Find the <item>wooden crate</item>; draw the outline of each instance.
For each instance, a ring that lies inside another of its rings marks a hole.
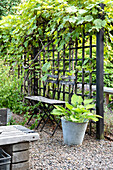
[[[0,130],[2,133],[0,135],[0,144],[1,148],[3,148],[11,157],[11,170],[29,170],[29,142],[33,142],[38,140],[39,138],[39,134],[32,130],[28,129],[27,128],[20,125],[12,125],[8,126],[0,126]]]
[[[21,143],[23,142],[15,144],[14,144],[2,146],[3,149],[10,155],[11,155],[11,170],[29,170],[29,142],[25,142]]]

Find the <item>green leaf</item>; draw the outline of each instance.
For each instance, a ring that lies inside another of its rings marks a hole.
[[[69,20],[70,23],[75,23],[77,21],[77,17],[72,16]]]
[[[104,19],[102,22],[102,27],[105,27],[106,25],[106,21]]]
[[[75,118],[74,115],[71,115],[70,117],[73,122],[78,122],[78,119]]]
[[[66,102],[66,107],[70,110],[74,109],[73,108],[73,106]]]
[[[102,116],[98,115],[92,115],[99,118],[102,118]]]
[[[84,101],[84,105],[86,105],[93,102],[93,99],[85,99]]]
[[[94,4],[90,4],[85,8],[90,9],[91,9],[96,5]]]
[[[33,27],[32,25],[32,30],[36,29],[37,28],[36,23]],[[40,33],[39,32],[39,34],[40,34]]]
[[[49,69],[51,64],[49,63],[51,62],[47,62],[43,65],[42,70],[43,72],[47,72]]]
[[[80,17],[82,16],[78,17],[78,20],[77,25],[82,24],[83,24],[84,20],[85,22],[84,17]]]
[[[83,100],[81,96],[76,96],[78,95],[74,94],[71,99],[71,103],[75,106],[78,104],[76,103],[80,104],[84,101]]]
[[[24,44],[26,48],[28,45],[28,41],[25,41]]]
[[[92,14],[95,15],[98,13],[98,10],[94,8],[93,10],[92,8]]]
[[[87,22],[91,22],[93,19],[94,18],[90,15],[86,15],[85,18],[86,23]]]
[[[77,103],[80,104],[84,101],[83,100],[81,96],[78,96],[78,98]]]
[[[81,9],[77,12],[81,15],[87,13],[89,11],[82,9]]]
[[[64,114],[59,110],[55,109],[54,109],[51,113],[53,115],[55,115],[60,116]]]
[[[100,28],[101,30],[102,26],[102,20],[101,19],[97,19],[95,20],[94,21],[95,27],[97,30],[98,32]]]
[[[58,111],[59,110],[65,112],[66,112],[66,109],[64,107],[60,106],[58,106],[54,105],[55,109],[56,107]]]
[[[40,78],[42,81],[46,81],[47,79],[47,75],[45,75]]]
[[[38,28],[39,34],[42,35],[43,35],[43,32],[41,28]]]
[[[89,59],[86,59],[83,64],[82,66],[86,65],[89,61]]]
[[[95,104],[88,104],[90,105],[86,105],[86,109],[91,109],[95,107]]]
[[[68,115],[69,114],[70,116],[71,112],[70,110],[69,112],[69,110],[62,107],[63,106],[59,106],[53,105],[57,108],[58,112],[59,112],[59,111],[63,113],[63,115]]]
[[[78,98],[79,97],[75,94],[74,94],[71,99],[71,103],[76,106]]]
[[[76,113],[82,113],[83,112],[82,109],[78,108],[73,108],[72,110]]]
[[[65,8],[66,12],[71,13],[76,13],[77,12],[77,8],[74,6],[69,6],[71,7],[67,7],[66,10]]]
[[[63,48],[63,46],[61,45],[57,48],[58,52],[60,52]]]
[[[98,118],[95,117],[90,115],[89,117],[88,115],[88,119],[90,119],[96,122],[97,120],[98,122]]]

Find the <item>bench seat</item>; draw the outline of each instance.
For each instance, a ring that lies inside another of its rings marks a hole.
[[[51,99],[41,96],[26,96],[25,99],[32,100],[32,101],[36,101],[48,104],[52,105],[56,105],[57,104],[58,105],[65,104],[65,101],[55,100],[56,99]]]

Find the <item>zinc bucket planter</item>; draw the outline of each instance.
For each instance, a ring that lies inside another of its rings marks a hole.
[[[67,121],[62,117],[61,120],[62,124],[63,134],[64,144],[66,144],[70,146],[71,145],[81,145],[83,141],[84,137],[88,122],[80,123],[78,123]]]

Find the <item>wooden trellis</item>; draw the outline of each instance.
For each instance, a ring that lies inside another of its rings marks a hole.
[[[73,93],[80,95],[84,98],[85,96],[90,98],[94,97],[92,90],[92,85],[95,85],[96,82],[92,79],[92,75],[96,76],[96,46],[97,45],[92,43],[93,39],[96,44],[96,36],[91,36],[83,34],[85,35],[78,40],[77,38],[75,41],[70,41],[70,43],[66,46],[65,44],[64,46],[61,52],[60,52],[55,48],[54,41],[54,39],[51,44],[48,43],[52,40],[47,39],[49,40],[44,44],[43,42],[43,45],[50,44],[47,46],[46,53],[44,49],[37,58],[34,64],[34,66],[29,69],[29,74],[25,88],[28,94],[31,95],[41,95],[45,96],[44,91],[44,83],[41,79],[41,78],[44,74],[41,69],[44,64],[48,62],[51,65],[49,69],[49,75],[55,79],[56,77],[57,83],[60,87],[60,89],[57,86],[56,91],[58,94],[60,90],[60,94],[61,95],[56,95],[56,99],[62,98],[62,100],[66,100],[70,102],[70,99]],[[36,56],[37,52],[41,50],[44,47],[42,46],[41,45],[40,49],[34,49],[34,56]],[[29,62],[33,56],[29,56],[29,58],[25,59],[25,64],[29,65]],[[89,91],[85,91],[85,84],[89,84]],[[54,87],[53,89],[50,85],[50,90],[53,94],[54,91]],[[62,89],[60,85],[60,84],[62,84]],[[87,65],[88,67],[89,70],[87,70]],[[85,63],[86,60],[86,65]]]
[[[55,41],[52,37],[46,38],[44,36],[40,38],[38,48],[33,48],[33,54],[24,55],[24,66],[27,66],[28,70],[25,75],[24,86],[24,93],[27,95],[36,95],[68,101],[70,104],[72,94],[77,93],[75,94],[80,95],[84,98],[86,97],[89,98],[93,98],[96,102],[96,114],[100,115],[104,117],[103,105],[103,52],[104,32],[102,28],[96,35],[91,35],[85,32],[85,24],[83,30],[80,37],[75,39],[71,38],[68,44],[63,45],[62,49],[58,50],[61,43],[63,43],[62,39],[63,39],[60,33],[64,31],[58,32],[58,37],[60,36],[61,41],[55,46]],[[97,132],[96,130],[97,138],[99,139],[103,138],[104,130],[104,118],[102,118],[97,123]],[[47,77],[49,77],[49,81],[48,78],[44,81],[40,78],[46,73],[42,71],[42,68],[45,63],[50,63],[50,67],[48,71]],[[92,85],[96,85],[96,92],[93,92]],[[31,60],[35,60],[31,66]],[[73,32],[71,27],[69,33]],[[47,95],[46,91],[48,89],[49,93]]]
[[[71,40],[69,44],[63,46],[63,48],[59,53],[54,44],[54,40],[48,38],[47,42],[40,42],[40,48],[34,49],[34,55],[30,55],[24,58],[24,65],[29,66],[29,61],[34,58],[37,54],[43,47],[47,45],[41,52],[37,57],[32,67],[29,67],[27,74],[27,79],[25,76],[25,80],[24,86],[25,94],[30,95],[37,95],[52,98],[68,101],[70,104],[72,94],[77,93],[75,94],[80,95],[84,98],[86,97],[91,98],[95,98],[96,102],[96,110],[97,114],[103,116],[103,35],[104,37],[102,30],[96,35],[98,36],[93,35],[91,36],[85,33],[85,31],[83,28],[83,34],[79,39],[75,39],[75,41]],[[44,74],[41,69],[46,62],[50,63],[49,74],[50,79],[48,83],[46,81],[42,81],[41,78]],[[97,138],[101,138],[103,133],[103,118],[97,124]],[[97,89],[95,94],[92,90],[92,85],[96,85]],[[49,88],[49,94],[46,94],[46,89]],[[86,87],[87,84],[87,89]]]

